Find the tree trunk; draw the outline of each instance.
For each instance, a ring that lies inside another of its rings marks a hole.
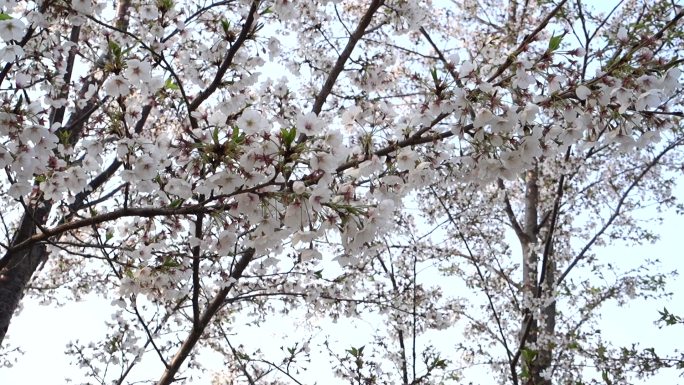
[[[52,203],[44,200],[41,195],[33,205],[27,203],[21,222],[12,239],[10,249],[0,261],[0,347],[8,330],[11,319],[25,291],[27,285],[36,270],[48,258],[46,245],[37,243],[29,246],[24,249],[12,250],[14,246],[28,239],[37,233],[37,229],[44,226],[52,208]],[[90,117],[99,107],[100,101],[94,96],[81,108],[76,108],[72,113],[66,125],[61,125],[66,115],[66,106],[57,107],[50,112],[50,128],[57,123],[61,126],[56,133],[59,138],[64,133],[68,133],[66,145],[73,146],[80,140],[82,132]],[[79,210],[89,193],[106,182],[120,166],[120,162],[114,169],[109,168],[91,182],[89,190],[77,194],[75,203],[71,207],[73,211]],[[117,4],[117,13],[115,19],[115,24],[118,29],[126,30],[128,26],[128,15],[131,4],[130,0],[120,0]],[[85,78],[79,91],[79,99],[84,99],[87,92],[92,85],[102,85],[105,77],[99,78],[92,73]],[[66,72],[63,77],[64,83],[69,84],[72,78],[76,51],[72,50],[68,55]],[[73,26],[69,38],[72,43],[77,43],[80,38],[80,26]],[[69,89],[65,88],[60,97],[67,100],[69,94]],[[46,1],[40,12],[48,12],[49,3]],[[142,123],[148,115],[143,114]]]
[[[0,270],[0,347],[7,332],[12,317],[24,293],[26,286],[41,263],[47,259],[46,244],[35,244],[30,247],[6,254],[2,260],[3,266]],[[22,242],[36,234],[37,224],[44,224],[51,208],[51,204],[41,204],[36,210],[27,209],[21,221],[19,228],[15,234],[10,247]]]
[[[536,166],[526,174],[525,206],[524,220],[519,238],[521,244],[523,261],[523,278],[522,282],[523,296],[530,298],[539,298],[538,288],[540,276],[538,269],[540,255],[536,253],[541,227],[539,223],[540,197],[538,184],[539,172]],[[552,348],[546,341],[546,336],[553,336],[555,330],[556,308],[554,302],[543,308],[539,314],[533,309],[526,309],[531,318],[523,320],[520,336],[522,346],[535,346],[533,350],[535,354],[529,360],[522,363],[526,368],[528,376],[525,381],[525,385],[551,385],[551,381],[543,377],[550,369],[553,353]],[[544,281],[541,286],[541,297],[544,298],[552,292],[552,283],[555,279],[555,264],[552,259],[552,250],[547,257]],[[531,323],[526,334],[525,331],[528,327],[527,322]]]

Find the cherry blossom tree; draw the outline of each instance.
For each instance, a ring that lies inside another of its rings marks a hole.
[[[123,384],[144,380],[163,385],[215,374],[219,384],[303,384],[314,351],[330,356],[330,371],[352,384],[420,384],[459,383],[474,366],[486,366],[489,377],[469,380],[484,383],[532,384],[623,382],[683,363],[680,357],[660,357],[654,350],[616,346],[603,339],[595,324],[603,303],[665,296],[668,273],[655,268],[657,260],[619,267],[604,261],[596,248],[607,244],[655,242],[657,236],[641,209],[681,210],[673,191],[683,155],[681,61],[683,6],[674,1],[620,1],[610,12],[597,12],[583,1],[243,0],[185,2],[178,0],[135,1],[47,0],[40,2],[9,1],[0,4],[1,69],[0,156],[4,256],[0,260],[0,339],[6,352],[11,320],[25,295],[53,303],[97,295],[112,301],[110,332],[99,341],[74,342],[67,348],[92,382]],[[363,346],[340,347],[310,334],[273,356],[235,340],[241,324],[257,325],[286,314],[296,321],[375,318],[387,325]],[[427,342],[430,334],[457,331],[463,336],[448,352]],[[225,368],[202,368],[202,351],[223,355]],[[143,359],[161,363],[162,372],[132,375]],[[664,311],[665,322],[678,319]]]

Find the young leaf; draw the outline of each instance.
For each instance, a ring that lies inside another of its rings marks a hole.
[[[170,258],[167,258],[164,262],[164,263],[159,267],[168,269],[171,268],[176,268],[181,266],[181,264],[177,262]]]
[[[110,40],[109,42],[108,40],[108,45],[109,49],[112,54],[116,59],[120,58],[122,54],[122,50],[120,45],[119,44],[115,42]]]
[[[184,199],[180,198],[178,198],[174,200],[169,204],[169,208],[174,209],[178,208],[179,207],[184,203]]]
[[[548,50],[549,52],[553,52],[559,48],[561,43],[564,36],[564,34],[563,34],[556,36],[552,36],[550,40],[549,41]]]
[[[601,374],[602,376],[602,378],[606,384],[607,385],[612,385],[612,381],[610,379],[606,370],[603,370]]]
[[[219,129],[218,127],[214,127],[214,129],[212,133],[212,138],[214,142],[214,144],[219,145]]]
[[[175,82],[170,79],[172,78],[167,78],[164,85],[165,88],[173,91],[177,90],[181,89],[180,88]]]
[[[281,135],[284,143],[288,148],[293,143],[296,137],[296,129],[297,128],[293,127],[288,130],[289,129],[281,129]]]
[[[226,35],[229,33],[230,29],[230,23],[228,20],[224,19],[220,20],[220,21],[222,29]]]
[[[531,363],[535,359],[537,355],[537,351],[528,348],[524,348],[522,351],[522,355],[525,362],[527,363]]]
[[[157,0],[157,4],[156,4],[158,8],[161,13],[165,13],[172,9],[174,5],[174,4],[173,0]]]

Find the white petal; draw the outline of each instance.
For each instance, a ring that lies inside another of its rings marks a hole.
[[[587,97],[591,94],[591,90],[587,87],[583,85],[581,85],[576,88],[576,93],[577,97],[581,100],[586,100]]]

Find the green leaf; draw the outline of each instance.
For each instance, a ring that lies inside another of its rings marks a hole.
[[[435,360],[433,363],[433,367],[441,369],[445,369],[447,367],[447,363],[446,360],[442,359],[435,359]]]
[[[106,232],[105,239],[107,241],[111,240],[114,236],[114,233],[110,230]]]
[[[606,370],[603,370],[601,376],[602,374],[602,378],[607,385],[612,385],[612,381],[610,379]]]
[[[233,127],[233,130],[231,138],[232,142],[236,144],[240,144],[244,141],[245,135],[244,133],[240,133],[240,131],[237,127]]]
[[[60,144],[65,145],[65,146],[68,145],[71,134],[71,132],[67,130],[63,130],[65,131],[58,132],[58,138],[60,142]]]
[[[314,272],[314,276],[319,279],[323,278],[322,277],[322,271],[324,270],[319,270]]]
[[[280,132],[281,134],[282,140],[288,147],[290,143],[288,141],[288,134],[289,130],[282,128],[281,128]]]
[[[169,258],[164,261],[164,263],[159,267],[166,268],[176,268],[181,266],[181,264],[177,262],[170,258]]]
[[[180,88],[176,83],[171,80],[171,78],[168,78],[165,82],[164,87],[172,91],[179,90]]]
[[[349,354],[356,358],[360,358],[363,354],[363,351],[365,346],[363,346],[359,348],[351,347],[351,348],[346,350]]]
[[[157,0],[156,4],[160,12],[165,13],[172,9],[174,5],[174,4],[173,0]]]
[[[529,372],[526,366],[523,366],[521,372],[519,373],[519,377],[523,379],[526,379],[530,377],[529,374]]]
[[[553,52],[559,48],[561,43],[564,36],[564,34],[556,36],[552,36],[550,40],[549,41],[548,50],[549,52]]]
[[[169,204],[169,208],[175,209],[179,207],[183,204],[185,199],[179,198],[178,198],[174,200]]]
[[[221,144],[219,142],[219,135],[218,137],[219,132],[219,128],[217,127],[215,127],[212,133],[212,138],[215,144],[217,145]]]
[[[297,128],[293,127],[288,130],[286,129],[281,129],[281,134],[283,141],[288,148],[294,141],[296,137],[296,129]]]
[[[430,71],[432,78],[435,84],[438,84],[438,81],[437,70],[434,66]]]
[[[524,348],[522,351],[522,355],[525,363],[531,363],[535,359],[537,355],[537,351],[528,348]]]
[[[222,29],[223,29],[224,33],[225,34],[227,35],[229,33],[230,29],[230,21],[229,21],[225,19],[221,19],[220,21]]]
[[[603,345],[599,345],[597,349],[597,353],[599,357],[602,361],[605,361],[606,357],[607,348]]]
[[[108,46],[110,51],[113,55],[116,58],[120,58],[122,54],[122,50],[120,46],[115,42],[110,40],[108,43]]]
[[[8,20],[13,19],[10,15],[4,13],[0,13],[0,21],[4,20]]]
[[[662,311],[658,311],[661,316],[661,318],[657,321],[661,322],[664,322],[666,326],[670,326],[682,322],[682,318],[671,313],[665,308],[664,307]]]

